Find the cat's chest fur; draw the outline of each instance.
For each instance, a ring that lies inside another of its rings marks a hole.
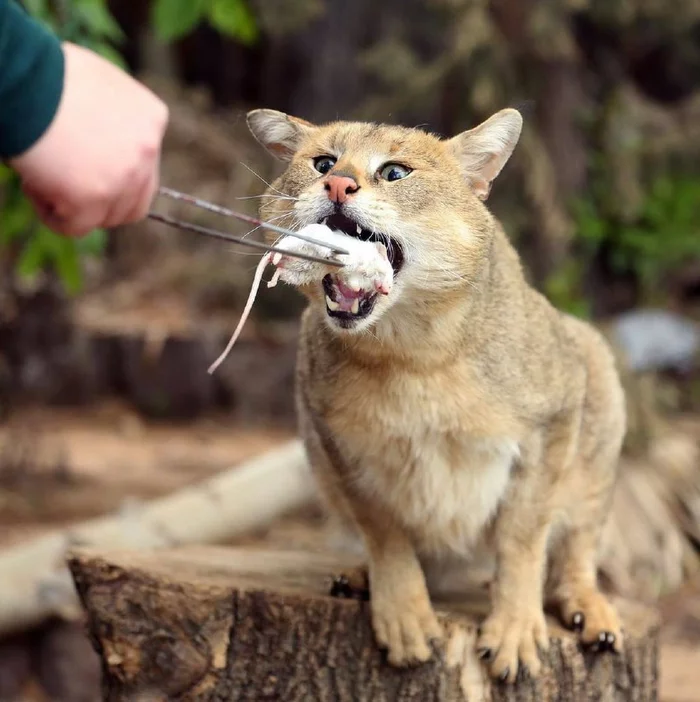
[[[343,402],[333,403],[326,419],[336,442],[351,466],[355,485],[392,512],[410,533],[419,552],[438,555],[445,552],[469,553],[478,541],[485,527],[494,515],[507,487],[513,464],[518,455],[518,441],[512,425],[496,402],[486,404],[479,388],[472,387],[470,392],[463,376],[437,374],[428,380],[424,377],[413,379],[410,374],[395,373],[372,379],[373,387],[368,387],[367,380],[357,385],[365,391],[349,398],[347,391],[342,393]]]

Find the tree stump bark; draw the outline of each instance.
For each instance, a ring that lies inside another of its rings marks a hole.
[[[447,637],[431,663],[400,671],[389,666],[373,640],[368,603],[327,596],[331,577],[359,564],[332,555],[204,547],[189,547],[153,553],[76,551],[68,561],[88,619],[89,633],[103,664],[103,699],[113,702],[124,700],[176,700],[320,702],[505,701],[514,702],[651,701],[657,699],[659,618],[646,607],[627,601],[618,602],[626,633],[626,647],[623,655],[582,653],[572,635],[550,620],[551,646],[540,678],[511,688],[490,681],[475,654],[476,629],[488,606],[484,591],[467,592],[458,600],[447,599],[436,603]]]

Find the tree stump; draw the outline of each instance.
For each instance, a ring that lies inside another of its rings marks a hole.
[[[659,621],[655,612],[630,601],[617,601],[626,631],[626,648],[622,655],[581,652],[573,636],[550,619],[551,648],[543,660],[543,673],[537,681],[524,681],[512,688],[489,680],[475,653],[476,629],[488,606],[483,588],[435,603],[447,635],[432,661],[413,669],[397,670],[388,665],[373,639],[367,602],[329,597],[328,592],[332,577],[358,565],[335,555],[205,547],[189,547],[155,552],[99,552],[84,550],[74,553],[68,561],[88,620],[89,634],[101,658],[103,670],[103,699],[113,702],[124,700],[182,700],[318,702],[505,701],[515,702],[650,701],[657,699]]]

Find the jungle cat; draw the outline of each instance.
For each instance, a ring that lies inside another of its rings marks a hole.
[[[545,597],[557,604],[563,621],[595,650],[621,651],[623,639],[616,610],[597,586],[598,545],[611,503],[625,426],[624,397],[612,354],[601,335],[586,323],[557,310],[527,282],[517,253],[485,202],[493,182],[513,152],[522,130],[522,116],[514,109],[503,109],[473,129],[445,139],[421,130],[381,124],[342,121],[321,125],[263,108],[248,113],[248,125],[258,141],[288,166],[267,191],[262,216],[294,229],[320,222],[354,237],[385,242],[395,277],[389,295],[347,289],[330,273],[301,289],[309,302],[303,314],[297,369],[297,407],[301,433],[316,480],[330,510],[361,536],[367,553],[373,630],[390,663],[401,667],[429,660],[443,634],[428,592],[425,565],[445,559],[469,559],[477,548],[488,548],[496,560],[490,612],[478,631],[477,650],[493,677],[509,682],[526,673],[537,677],[548,641],[544,610]]]

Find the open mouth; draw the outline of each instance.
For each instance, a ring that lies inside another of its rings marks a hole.
[[[372,312],[376,303],[378,295],[377,291],[355,290],[347,286],[334,275],[329,274],[324,277],[323,282],[327,312],[330,317],[334,318],[341,327],[348,328],[355,322],[369,316]],[[395,277],[404,264],[404,256],[402,247],[398,242],[387,235],[364,229],[355,221],[341,213],[336,213],[318,222],[336,231],[340,231],[351,237],[366,241],[382,243],[386,248],[387,256]]]
[[[318,222],[327,225],[332,230],[340,231],[351,237],[366,241],[378,242],[384,244],[387,249],[387,255],[390,263],[396,276],[402,267],[404,262],[403,250],[400,244],[389,236],[382,233],[373,232],[362,228],[361,225],[345,215],[340,213],[336,213]]]

